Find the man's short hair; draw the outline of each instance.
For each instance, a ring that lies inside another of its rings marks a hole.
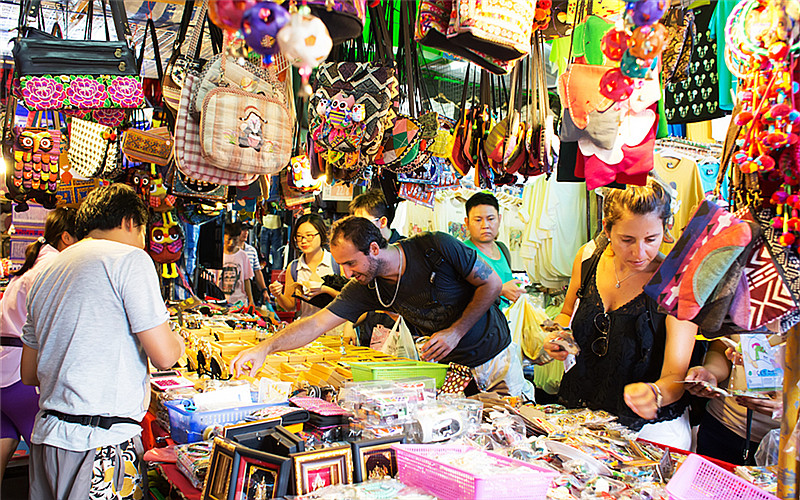
[[[348,208],[351,215],[358,209],[364,210],[374,218],[386,217],[389,224],[393,221],[393,213],[387,203],[383,193],[379,190],[370,190],[355,197],[350,203]]]
[[[76,236],[80,239],[85,238],[92,230],[109,230],[121,227],[125,219],[130,219],[136,227],[146,225],[149,221],[149,211],[147,206],[140,196],[130,187],[120,182],[106,186],[101,186],[92,191],[81,204],[76,216]]]
[[[233,222],[229,223],[225,223],[224,234],[232,238],[238,238],[242,231],[242,226],[241,222]]]
[[[496,197],[489,193],[481,192],[477,192],[470,197],[465,204],[466,214],[469,218],[469,214],[472,208],[481,205],[489,205],[495,208],[499,212],[499,205]]]
[[[379,230],[370,220],[362,217],[349,216],[338,220],[333,225],[331,231],[331,244],[336,245],[340,240],[345,239],[351,242],[358,250],[366,255],[369,254],[371,243],[375,241],[381,249],[388,247],[388,243]]]

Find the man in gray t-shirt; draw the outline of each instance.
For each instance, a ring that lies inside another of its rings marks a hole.
[[[31,437],[30,496],[37,499],[98,498],[108,491],[123,492],[136,498],[142,482],[137,470],[141,452],[139,422],[145,414],[149,402],[148,358],[160,369],[170,368],[183,353],[183,341],[168,327],[169,316],[161,296],[155,266],[144,249],[148,215],[147,207],[132,189],[121,183],[96,189],[84,201],[76,217],[77,234],[82,240],[54,258],[33,284],[28,296],[28,319],[23,329],[22,382],[40,387],[40,408]]]

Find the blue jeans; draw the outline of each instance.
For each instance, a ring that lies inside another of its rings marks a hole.
[[[260,251],[262,255],[267,262],[270,270],[281,269],[282,267],[282,258],[279,249],[283,244],[281,236],[282,230],[281,228],[272,229],[262,228],[260,235]]]

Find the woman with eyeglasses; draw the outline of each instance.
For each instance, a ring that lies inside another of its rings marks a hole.
[[[339,274],[339,267],[330,254],[326,249],[328,245],[328,230],[323,219],[318,214],[307,214],[302,216],[296,221],[291,234],[291,241],[302,254],[299,258],[291,262],[285,272],[285,286],[275,280],[269,287],[270,292],[275,298],[278,305],[285,310],[290,311],[295,310],[296,297],[303,299],[300,303],[300,318],[308,317],[320,309],[306,301],[321,294],[329,294],[332,298],[338,296],[338,291],[323,284],[323,277],[333,274]]]
[[[559,398],[567,407],[586,407],[605,410],[619,417],[619,422],[640,433],[641,438],[685,449],[691,447],[691,435],[688,417],[688,397],[682,384],[690,364],[697,327],[693,324],[659,312],[656,303],[643,292],[643,287],[650,279],[664,257],[659,251],[671,213],[671,197],[664,187],[651,178],[646,186],[628,186],[625,190],[609,189],[603,203],[603,231],[596,239],[583,247],[576,257],[563,309],[555,321],[566,327],[571,324],[575,339],[580,348],[580,354],[568,360],[566,351],[556,343],[546,342],[544,348],[555,359],[565,361],[565,371],[559,391]]]

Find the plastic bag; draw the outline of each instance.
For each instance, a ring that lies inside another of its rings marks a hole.
[[[549,318],[543,309],[532,304],[533,298],[527,295],[522,295],[506,312],[512,337],[512,341],[519,345],[524,355],[532,360],[536,360],[540,356],[547,335],[541,326]],[[557,394],[564,371],[564,364],[556,361],[542,365],[534,366],[534,385],[550,394]]]
[[[776,428],[769,431],[763,438],[755,454],[755,461],[758,466],[766,466],[777,465],[778,461],[780,445],[780,429]]]
[[[370,346],[371,348],[392,356],[402,357],[419,361],[419,355],[411,333],[401,315],[396,321],[391,330],[381,325],[376,326],[373,330],[372,338]]]

